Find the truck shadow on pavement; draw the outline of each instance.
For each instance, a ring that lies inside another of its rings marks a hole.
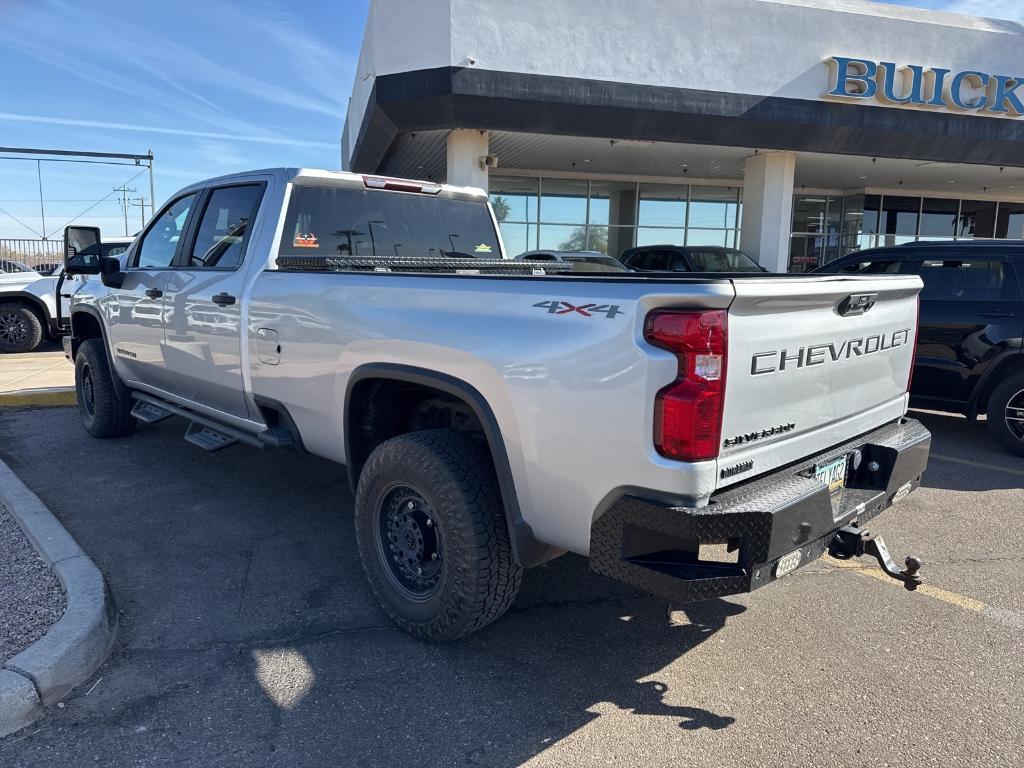
[[[182,443],[185,424],[173,418],[120,440],[98,441],[84,436],[74,409],[56,408],[0,413],[0,454],[57,516],[105,573],[120,613],[116,650],[93,679],[14,744],[0,742],[0,764],[17,766],[161,764],[167,760],[198,765],[517,765],[573,738],[598,718],[614,718],[600,729],[664,736],[666,727],[690,733],[728,728],[734,721],[731,713],[706,710],[699,647],[746,609],[722,599],[666,611],[666,603],[589,572],[586,559],[569,554],[527,573],[523,589],[508,615],[476,634],[445,647],[422,643],[396,630],[375,604],[360,567],[352,531],[352,498],[340,466],[291,452],[257,452],[238,447],[208,454]],[[608,747],[627,759],[629,746],[613,741]]]

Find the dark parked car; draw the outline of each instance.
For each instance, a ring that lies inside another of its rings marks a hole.
[[[645,272],[767,272],[753,258],[737,249],[715,246],[648,245],[625,250],[619,260],[631,270]]]
[[[515,257],[517,260],[565,262],[571,264],[573,272],[626,272],[631,271],[619,261],[598,251],[568,251],[546,250],[535,250],[522,253]]]
[[[971,419],[984,412],[999,441],[1015,454],[1024,456],[1024,250],[1024,241],[971,240],[967,241],[923,242],[861,251],[817,268],[814,272],[880,274],[884,273],[919,274],[925,284],[920,297],[920,318],[915,369],[911,389],[913,406],[963,413]]]

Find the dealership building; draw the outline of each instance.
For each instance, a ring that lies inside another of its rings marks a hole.
[[[349,170],[478,186],[489,191],[510,254],[536,248],[597,249],[616,255],[634,245],[667,243],[740,247],[773,271],[802,271],[860,248],[925,239],[1024,236],[1024,27],[1017,23],[849,0],[372,0],[341,141],[342,166]]]

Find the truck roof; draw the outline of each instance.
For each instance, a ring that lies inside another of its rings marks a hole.
[[[270,175],[276,177],[285,183],[309,181],[318,182],[336,182],[343,185],[367,186],[367,179],[383,180],[400,184],[413,185],[430,188],[437,187],[441,193],[476,197],[487,199],[487,193],[481,188],[445,184],[429,180],[404,179],[376,174],[366,174],[315,168],[289,167],[278,167],[242,171],[197,181],[181,189],[181,193],[195,187],[207,186],[214,183],[227,183],[259,175],[265,176]]]

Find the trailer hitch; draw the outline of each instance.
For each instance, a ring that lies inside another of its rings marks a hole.
[[[829,553],[832,557],[843,560],[867,555],[875,558],[884,572],[891,577],[902,582],[906,590],[915,591],[923,580],[919,572],[923,562],[917,557],[909,556],[905,559],[905,569],[900,569],[893,560],[883,539],[878,535],[854,525],[848,525],[838,530],[829,545]]]

